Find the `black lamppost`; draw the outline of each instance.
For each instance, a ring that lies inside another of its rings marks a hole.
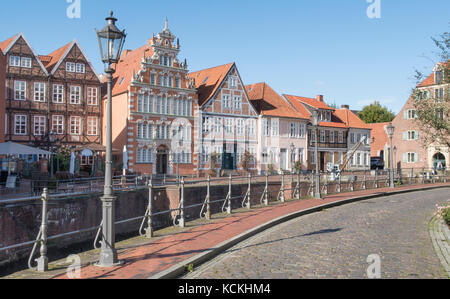
[[[105,72],[107,75],[107,116],[106,147],[105,179],[104,194],[102,198],[102,212],[103,216],[102,235],[102,245],[100,255],[100,259],[97,265],[101,267],[112,267],[118,264],[117,252],[115,248],[115,209],[114,205],[116,200],[112,184],[112,76],[115,71],[111,66],[119,61],[126,36],[125,31],[120,31],[115,24],[117,19],[113,17],[113,12],[111,12],[110,17],[106,18],[108,25],[100,31],[96,30],[99,44],[101,57],[105,67]]]
[[[314,110],[311,116],[313,128],[314,128],[315,138],[315,158],[316,170],[315,181],[316,179],[315,188],[315,198],[318,199],[322,199],[321,193],[320,190],[320,175],[319,168],[318,147],[318,134],[319,118],[317,110]]]
[[[390,139],[390,148],[389,146],[390,152],[389,154],[390,158],[390,171],[390,186],[391,188],[395,188],[394,181],[393,162],[393,142],[392,142],[395,129],[391,122],[387,127],[387,132],[388,136]]]

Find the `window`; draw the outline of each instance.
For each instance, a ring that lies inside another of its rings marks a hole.
[[[12,67],[20,67],[21,65],[21,57],[17,56],[10,56],[9,65]]]
[[[233,99],[234,106],[234,110],[242,110],[242,97],[240,96],[234,96]]]
[[[244,133],[244,120],[240,119],[238,119],[237,122],[236,130],[237,135],[242,136]]]
[[[279,123],[278,119],[273,119],[271,120],[272,130],[272,136],[278,136],[279,134]]]
[[[60,135],[64,134],[64,116],[59,115],[56,115],[52,116],[52,131],[57,134]]]
[[[181,78],[177,77],[176,76],[175,82],[176,88],[181,88]]]
[[[222,95],[222,103],[223,109],[229,109],[231,108],[231,104],[230,95]]]
[[[64,101],[64,87],[63,85],[55,84],[53,86],[53,102],[56,103],[63,103]]]
[[[156,107],[156,112],[157,114],[161,114],[161,103],[162,99],[159,95],[157,98]]]
[[[21,57],[21,67],[26,68],[31,68],[32,66],[32,59],[27,57]]]
[[[290,136],[291,138],[295,138],[296,136],[296,125],[295,123],[291,123],[290,126]]]
[[[339,143],[343,143],[344,142],[344,138],[343,134],[344,136],[343,132],[339,132],[338,135],[338,141]]]
[[[208,117],[204,117],[203,120],[203,133],[208,134],[210,131],[211,133],[211,119]]]
[[[24,81],[14,81],[14,99],[17,100],[26,100],[26,82]]]
[[[416,153],[408,152],[403,154],[403,162],[406,163],[417,163],[418,161],[418,154]]]
[[[70,89],[70,104],[81,104],[81,87],[79,86],[71,86]]]
[[[253,136],[253,138],[256,134],[256,121],[252,119],[249,119],[247,124],[248,128],[248,134],[249,136]]]
[[[98,105],[98,88],[96,87],[88,87],[88,95],[87,104],[90,105]]]
[[[356,143],[355,142],[355,134],[354,133],[350,133],[350,139],[352,144]]]
[[[305,149],[301,148],[299,149],[298,150],[298,160],[300,163],[304,163],[304,150]]]
[[[326,138],[325,131],[320,131],[320,141],[321,143],[325,143],[326,142]]]
[[[225,121],[225,132],[228,134],[233,134],[233,119],[231,118],[226,118]]]
[[[136,162],[138,163],[145,164],[149,164],[153,163],[153,153],[152,149],[144,148],[139,148],[137,151],[137,155]]]
[[[90,136],[97,136],[98,134],[98,118],[96,117],[88,117],[87,120],[87,134]]]
[[[46,128],[46,120],[45,116],[34,116],[34,135],[39,136],[41,136],[45,134]]]
[[[70,134],[76,136],[81,135],[81,117],[77,116],[72,116],[70,119]]]
[[[299,133],[299,138],[303,138],[301,139],[305,138],[306,134],[306,126],[305,124],[301,124],[300,122],[299,126],[299,130],[298,135]]]
[[[238,82],[237,78],[235,77],[230,77],[229,82],[229,88],[237,88]]]
[[[25,115],[15,115],[15,125],[14,129],[15,135],[26,135],[27,133],[27,116]]]
[[[417,131],[406,131],[404,132],[403,133],[403,140],[411,141],[412,140],[418,140],[419,138],[419,132]]]
[[[330,131],[330,143],[335,143],[335,132],[334,131]]]
[[[76,66],[76,72],[79,73],[85,73],[85,64],[81,63],[77,63]]]
[[[315,164],[316,162],[316,156],[314,151],[311,151],[310,154],[310,160],[311,164]]]
[[[263,122],[263,135],[266,136],[270,136],[270,126],[269,119],[264,119]]]
[[[76,72],[76,64],[71,62],[67,62],[66,65],[66,71],[69,72]]]
[[[417,110],[409,109],[411,110],[405,110],[404,113],[404,119],[416,119],[418,117]]]
[[[45,94],[47,93],[45,92],[46,88],[45,83],[34,83],[34,101],[39,102],[45,102],[46,98]]]
[[[150,77],[150,84],[152,85],[156,85],[156,74],[151,74]]]

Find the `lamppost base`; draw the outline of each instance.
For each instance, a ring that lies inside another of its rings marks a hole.
[[[315,199],[323,199],[320,193],[317,193],[314,195]]]
[[[120,266],[124,264],[124,261],[119,261],[115,263],[110,264],[108,263],[101,263],[100,261],[94,264],[94,266],[101,268],[111,268]]]

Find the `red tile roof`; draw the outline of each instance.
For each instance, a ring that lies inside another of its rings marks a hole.
[[[131,84],[133,72],[137,73],[141,68],[141,64],[144,57],[152,57],[154,53],[153,52],[153,48],[148,44],[134,50],[127,50],[123,51],[120,59],[119,63],[113,66],[116,70],[113,76],[113,81],[112,94],[117,95],[126,92]]]
[[[349,128],[370,129],[371,129],[366,123],[361,120],[358,116],[348,109],[336,109],[334,114],[344,122]]]
[[[385,147],[386,144],[389,144],[389,138],[385,128],[390,124],[387,122],[385,123],[367,124],[368,127],[372,129],[371,134],[371,155],[372,157],[376,157],[379,155],[379,151],[383,151]]]
[[[313,100],[314,101],[319,103],[323,103],[322,102],[316,100],[311,98],[307,98],[290,95],[284,95],[284,96],[295,108],[298,111],[302,114],[307,116],[307,119],[311,120],[311,114],[307,108],[305,106],[305,102],[300,100],[301,99],[308,99],[311,104]],[[321,122],[320,121],[319,126],[324,127],[347,128],[349,127],[339,118],[333,113],[332,114],[332,121],[330,122]],[[329,108],[320,108],[321,109],[331,110],[335,111],[324,103],[318,106],[325,107],[322,105],[324,105]]]
[[[198,101],[199,106],[203,106],[211,99],[226,77],[229,72],[236,63],[227,64],[199,71],[188,74],[188,78],[195,79],[195,84],[198,91]]]
[[[0,48],[2,51],[3,52],[7,51],[6,50],[10,45],[18,36],[20,34],[17,34],[12,37],[0,43]]]
[[[49,73],[52,72],[53,69],[63,57],[71,46],[75,43],[71,42],[67,44],[51,53],[46,56],[39,56],[40,59],[46,68]]]
[[[428,86],[435,85],[435,77],[433,72],[431,75],[430,75],[424,80],[420,83],[419,83],[417,87],[424,87]],[[450,61],[449,59],[446,63],[442,62],[438,63],[441,65],[445,65],[446,68],[449,68],[450,66]]]
[[[325,103],[316,99],[303,97],[296,96],[290,95],[285,95],[283,96],[288,97],[293,100],[295,100],[294,99],[315,108],[329,110],[334,110],[334,109],[330,107]]]
[[[257,83],[245,87],[250,101],[260,115],[294,118],[308,119],[308,115],[301,114],[291,107],[289,103],[285,100],[268,85],[265,83]]]

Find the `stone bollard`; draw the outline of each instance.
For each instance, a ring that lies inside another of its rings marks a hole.
[[[211,178],[212,177],[208,176],[207,181],[207,190],[206,207],[206,216],[205,216],[207,220],[211,220],[211,216],[210,201],[210,192],[211,182]]]
[[[153,227],[152,214],[153,210],[152,206],[153,196],[153,186],[152,179],[150,179],[149,182],[148,186],[149,190],[149,194],[148,213],[148,226],[146,230],[146,237],[149,238],[153,238],[154,234]]]
[[[281,178],[281,183],[280,196],[280,200],[283,204],[285,201],[285,190],[284,175],[284,171],[282,171]]]
[[[249,172],[248,179],[248,195],[247,208],[250,209],[251,209],[251,186],[252,176]]]
[[[227,212],[230,216],[232,213],[232,176],[230,173],[229,180],[229,189],[228,198],[229,196],[228,203]]]
[[[184,178],[183,176],[181,180],[180,197],[180,215],[179,226],[183,228],[185,227],[184,207],[184,197],[185,183]]]

